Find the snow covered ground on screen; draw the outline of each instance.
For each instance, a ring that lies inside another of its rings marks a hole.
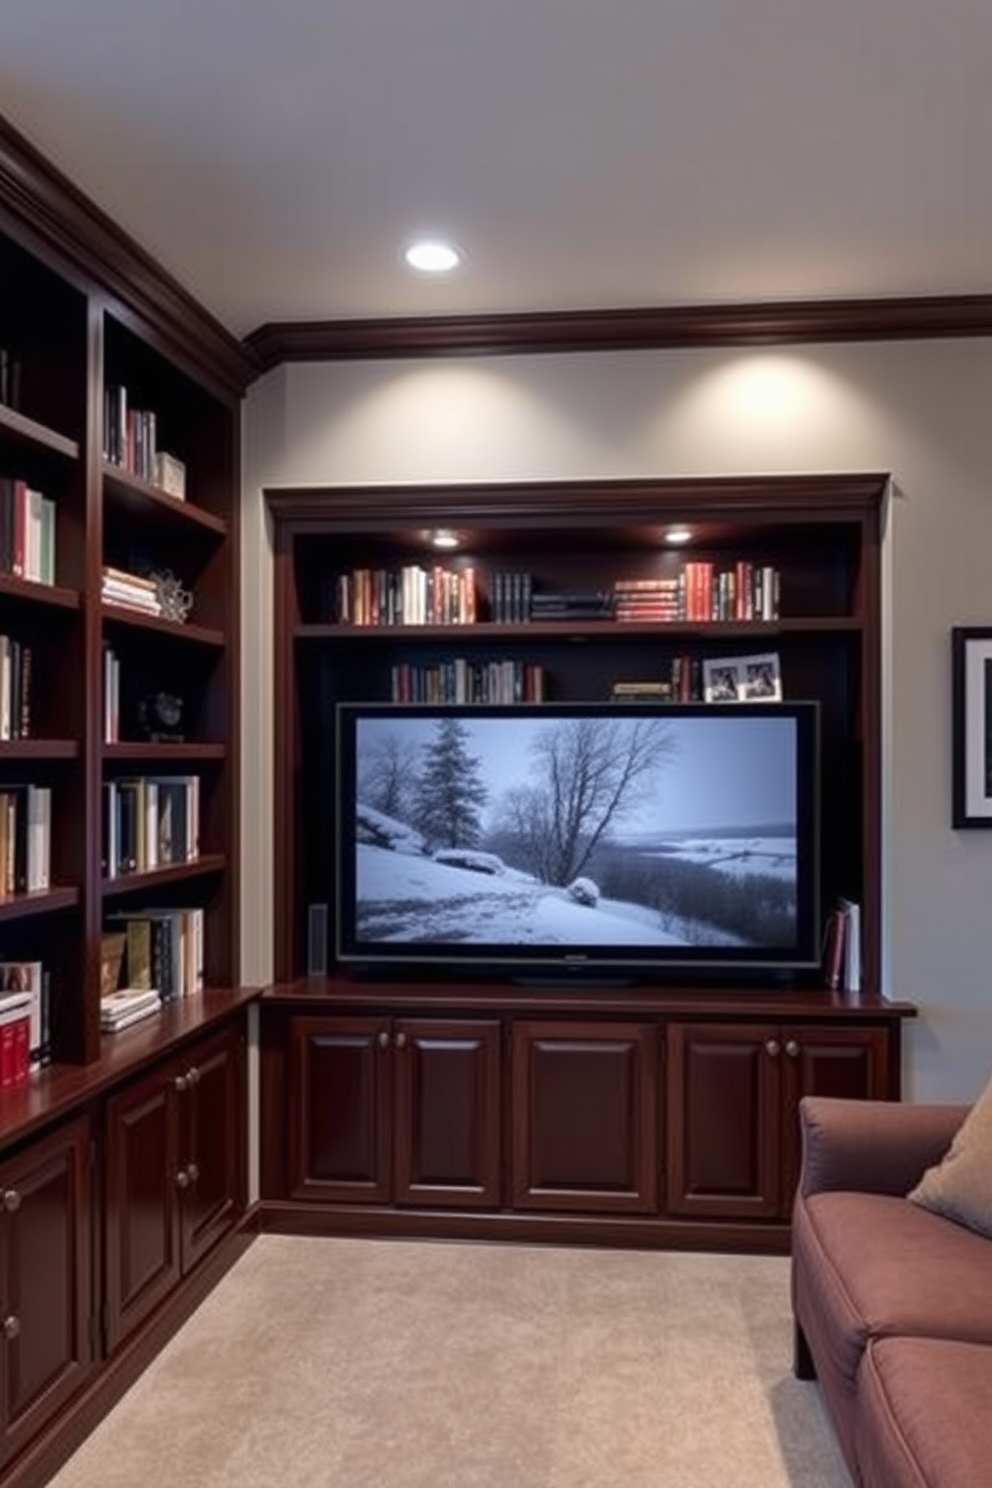
[[[405,944],[472,943],[511,946],[672,946],[699,943],[702,934],[699,925],[671,918],[662,926],[656,909],[602,897],[594,907],[576,904],[566,889],[542,884],[531,876],[508,867],[498,875],[436,862],[430,858],[365,844],[357,847],[357,939],[369,943],[397,942]],[[706,926],[705,939],[709,945],[739,945],[742,941]],[[727,871],[737,871],[739,861],[730,857],[728,841],[723,840],[719,850],[728,857]]]

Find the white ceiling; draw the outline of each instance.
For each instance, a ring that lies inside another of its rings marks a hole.
[[[0,0],[0,111],[238,335],[270,320],[488,313],[992,291],[992,0],[157,0]],[[452,236],[468,253],[464,267],[444,282],[413,277],[398,259],[402,243],[423,230]]]

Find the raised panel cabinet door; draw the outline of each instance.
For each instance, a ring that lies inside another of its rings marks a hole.
[[[105,1241],[106,1256],[106,1319],[107,1347],[111,1350],[166,1297],[180,1279],[179,1196],[180,1156],[174,1066],[156,1070],[108,1100],[106,1110]]]
[[[387,1203],[391,1196],[390,1068],[392,1051],[388,1020],[368,1018],[301,1017],[292,1019],[289,1099],[290,1151],[290,1196],[307,1201],[357,1203]]]
[[[500,1084],[500,1024],[496,1021],[429,1021],[403,1020],[395,1023],[392,1031],[394,1099],[394,1198],[397,1203],[478,1208],[497,1207],[500,1201],[501,1117]]]
[[[82,1118],[62,1127],[31,1146],[0,1168],[0,1246],[2,1301],[0,1380],[2,1387],[0,1461],[9,1460],[50,1421],[87,1378],[92,1364],[91,1323],[93,1304],[91,1280],[91,1131],[88,1119]]]
[[[780,1124],[782,1041],[777,1027],[760,1025],[695,1025],[672,1023],[668,1029],[667,1208],[671,1214],[729,1219],[774,1217],[779,1213],[781,1135]]]
[[[657,1208],[658,1034],[654,1026],[632,1023],[562,1023],[521,1021],[514,1025],[512,1039],[512,1197],[514,1207],[529,1210],[646,1213]]]
[[[181,1166],[185,1162],[185,1182],[181,1189],[181,1257],[184,1274],[240,1221],[246,1203],[245,1152],[245,1039],[240,1029],[232,1030],[193,1049],[176,1079],[182,1083],[178,1092],[183,1130]]]
[[[801,1156],[798,1104],[803,1095],[820,1095],[850,1099],[898,1099],[898,1055],[890,1056],[890,1035],[886,1028],[857,1026],[835,1027],[807,1025],[786,1028],[782,1035],[783,1071],[785,1082],[783,1125],[783,1212],[789,1213],[799,1175]]]

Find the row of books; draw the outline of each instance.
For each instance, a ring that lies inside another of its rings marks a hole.
[[[685,560],[676,574],[636,579],[617,579],[613,589],[615,619],[623,621],[694,622],[769,621],[779,619],[780,571],[772,566],[755,564],[749,560],[738,560],[730,567],[720,567],[711,560]]]
[[[103,785],[103,868],[105,876],[112,878],[125,874],[147,872],[159,867],[190,862],[199,856],[200,798],[200,776],[137,777],[108,781]]]
[[[0,1088],[21,1083],[31,1071],[51,1061],[50,1021],[50,975],[40,961],[0,961]]]
[[[0,571],[46,585],[54,585],[56,568],[56,502],[31,487],[23,479],[0,474]]]
[[[398,664],[392,668],[391,701],[403,703],[477,703],[540,702],[545,700],[545,674],[542,665],[509,659],[478,663],[462,657],[432,666]]]
[[[185,464],[175,456],[158,448],[157,416],[155,411],[130,407],[127,388],[120,384],[106,386],[104,394],[104,460],[158,486],[176,499],[186,499]]]
[[[0,637],[0,741],[30,738],[32,731],[32,696],[33,647],[17,638],[2,633]]]
[[[158,618],[162,615],[162,601],[158,586],[153,579],[129,573],[111,566],[105,566],[102,571],[101,596],[103,603],[134,610]]]
[[[719,567],[711,560],[685,560],[676,573],[648,578],[618,578],[608,590],[545,591],[538,588],[533,574],[527,571],[494,570],[488,580],[488,615],[494,622],[511,624],[545,620],[614,620],[622,622],[653,622],[770,621],[779,618],[780,570],[741,559],[729,567]],[[481,617],[475,570],[471,567],[456,571],[437,565],[430,569],[412,563],[396,571],[360,567],[337,577],[334,615],[338,623],[365,626],[470,624]]]
[[[0,790],[0,901],[5,901],[19,894],[48,890],[51,882],[51,842],[52,792],[50,787],[31,784],[5,784]]]
[[[429,569],[417,564],[408,564],[396,571],[362,568],[338,576],[335,594],[335,616],[338,623],[360,626],[417,625],[457,625],[474,623],[477,617],[475,571],[471,567],[455,570],[435,565]]]
[[[21,399],[22,363],[19,356],[7,346],[0,346],[0,403],[15,411],[20,409]]]
[[[107,920],[105,929],[110,932],[120,931],[124,936],[123,953],[120,963],[120,978],[130,990],[154,990],[164,1004],[201,992],[204,984],[204,912],[201,907],[145,909],[111,917]]]

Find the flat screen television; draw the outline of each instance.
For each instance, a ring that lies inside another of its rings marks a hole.
[[[820,959],[818,707],[815,703],[408,705],[338,704],[336,958],[371,969],[469,968],[518,976],[664,981],[673,971],[769,971],[817,966]]]

